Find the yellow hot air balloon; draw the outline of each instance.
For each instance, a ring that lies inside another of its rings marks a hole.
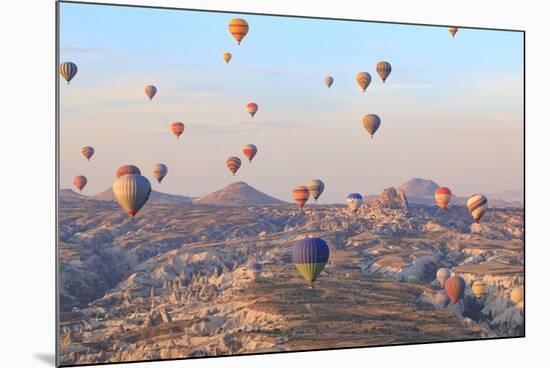
[[[148,179],[143,176],[136,174],[130,174],[121,176],[115,180],[112,186],[112,191],[116,200],[124,211],[127,212],[130,217],[134,218],[137,213],[148,200],[151,192],[151,185]]]
[[[367,88],[370,84],[372,79],[370,74],[366,72],[359,72],[356,76],[356,81],[363,93],[364,92],[365,92]]]
[[[226,63],[229,63],[230,59],[231,61],[232,55],[232,54],[228,52],[226,52],[223,54],[223,58]]]
[[[478,194],[474,194],[468,198],[467,203],[467,207],[475,221],[478,223],[486,211],[488,207],[488,200],[485,196]]]
[[[241,18],[235,18],[230,20],[229,25],[229,31],[233,37],[238,43],[239,45],[243,38],[247,35],[249,28],[247,21]]]
[[[477,281],[474,281],[471,288],[472,292],[476,297],[476,298],[480,298],[484,296],[485,295],[487,290],[487,286],[486,283],[480,280],[475,280]]]
[[[511,292],[510,297],[513,303],[517,305],[518,304],[524,301],[524,292],[523,287],[515,287]]]

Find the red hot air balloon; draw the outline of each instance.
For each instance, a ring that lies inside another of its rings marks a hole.
[[[171,124],[170,128],[173,134],[176,135],[177,138],[179,138],[184,131],[185,127],[183,123],[178,121],[176,121]]]
[[[141,171],[140,170],[137,166],[131,165],[123,165],[118,168],[116,172],[116,177],[118,178],[124,175],[134,174],[141,175]]]
[[[452,198],[452,193],[450,189],[446,187],[439,187],[435,192],[434,196],[437,206],[443,210],[445,210],[450,202]]]
[[[256,103],[252,102],[247,104],[247,110],[251,116],[252,118],[255,115],[258,109],[258,105]]]
[[[238,157],[232,156],[226,160],[226,164],[228,168],[233,175],[235,175],[241,165],[241,161]]]
[[[243,149],[243,153],[250,163],[255,156],[257,152],[257,148],[255,145],[251,144],[247,144]]]
[[[87,179],[86,177],[81,175],[78,175],[74,177],[73,181],[73,185],[81,192],[84,187],[85,187],[87,183]]]
[[[301,210],[303,210],[303,208],[308,199],[309,199],[310,193],[306,186],[300,185],[299,186],[295,186],[293,189],[293,197],[296,203]]]
[[[458,276],[450,276],[445,282],[444,288],[452,304],[456,304],[462,297],[466,286],[464,279]]]

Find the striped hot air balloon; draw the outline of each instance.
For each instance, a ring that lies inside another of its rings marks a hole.
[[[166,175],[168,171],[168,169],[166,165],[161,163],[158,163],[152,166],[152,175],[157,179],[158,183],[161,183],[163,179]]]
[[[70,84],[70,81],[74,78],[77,73],[78,69],[76,64],[72,62],[65,62],[60,65],[59,71],[61,75],[67,82],[67,84]]]
[[[481,298],[485,295],[487,291],[487,287],[486,283],[480,280],[475,280],[477,281],[474,281],[471,287],[472,292],[477,299]]]
[[[184,131],[185,127],[183,123],[178,121],[171,123],[170,128],[173,134],[179,139],[179,138]]]
[[[118,178],[124,175],[133,174],[141,175],[141,171],[140,170],[137,166],[131,165],[123,165],[118,168],[116,172],[116,177]]]
[[[146,177],[136,174],[130,174],[121,176],[115,180],[112,186],[112,191],[116,200],[124,211],[132,218],[134,218],[138,211],[142,208],[149,198],[151,191],[151,185],[149,181]]]
[[[249,161],[250,163],[257,153],[257,148],[255,145],[251,144],[248,144],[244,146],[242,151],[245,156]]]
[[[329,258],[329,249],[327,244],[323,239],[319,238],[309,237],[299,241],[294,245],[293,252],[293,261],[297,269],[308,283],[311,289],[313,288],[313,284],[316,279],[324,268]]]
[[[323,182],[321,180],[317,179],[311,179],[313,180],[309,180],[306,186],[308,190],[316,202],[320,196],[323,192],[325,187]]]
[[[299,186],[295,186],[293,189],[293,198],[300,209],[303,210],[303,208],[305,204],[309,198],[310,194],[306,186],[300,185]]]
[[[366,72],[359,72],[356,76],[356,81],[363,93],[364,92],[365,92],[367,88],[370,84],[372,79],[370,74]]]
[[[232,54],[228,52],[226,52],[223,54],[223,58],[226,63],[229,63],[230,59],[231,61],[232,55]]]
[[[233,37],[238,43],[240,46],[240,43],[247,34],[249,29],[249,25],[248,25],[247,21],[241,18],[235,18],[230,20],[229,25],[228,24],[229,31]]]
[[[86,185],[87,183],[87,179],[85,176],[81,175],[78,175],[73,178],[73,185],[81,192]]]
[[[239,169],[241,165],[241,161],[240,158],[234,156],[230,156],[226,161],[226,164],[230,172],[234,175],[236,174],[236,173]]]
[[[453,38],[454,38],[456,33],[457,33],[458,29],[457,27],[450,27],[448,30],[452,37]]]
[[[376,71],[383,81],[385,84],[385,81],[388,77],[390,74],[392,70],[391,64],[390,63],[385,61],[382,61],[376,64]]]
[[[353,212],[357,212],[358,208],[359,209],[363,202],[363,197],[358,193],[353,193],[349,194],[346,200],[347,205],[349,209]]]
[[[375,133],[379,128],[381,123],[381,120],[379,116],[375,114],[368,114],[363,117],[363,121],[362,122],[364,127],[370,135],[372,139]]]
[[[93,156],[95,151],[93,147],[89,146],[85,146],[81,148],[81,154],[89,161],[92,156]]]
[[[457,276],[450,276],[445,282],[444,288],[452,304],[456,304],[462,297],[466,286],[465,281],[461,277]]]
[[[324,79],[324,81],[325,85],[329,88],[331,87],[334,81],[333,77],[331,76],[326,76]]]
[[[450,301],[450,300],[445,290],[441,289],[443,290],[439,290],[436,294],[436,299],[435,297],[436,302],[436,306],[440,309],[442,309],[446,308]]]
[[[485,196],[478,194],[474,194],[468,198],[467,203],[467,207],[471,214],[474,220],[478,223],[486,211],[488,207],[488,200]]]
[[[445,210],[450,202],[452,198],[452,193],[450,189],[446,187],[439,187],[435,192],[434,196],[437,206],[443,210]]]
[[[256,103],[252,102],[251,102],[247,104],[247,108],[246,106],[248,112],[253,118],[258,109],[258,105]]]
[[[443,288],[444,286],[446,281],[451,275],[451,271],[447,268],[440,268],[436,273],[436,278],[441,285]]]
[[[145,88],[145,93],[147,97],[151,100],[152,100],[154,96],[155,96],[157,92],[157,88],[153,85],[147,85]]]

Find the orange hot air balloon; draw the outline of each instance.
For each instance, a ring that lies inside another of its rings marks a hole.
[[[152,85],[149,85],[145,87],[145,93],[147,97],[151,100],[152,100],[154,96],[155,96],[157,92],[157,88],[156,87]]]
[[[170,128],[173,134],[179,139],[179,138],[184,131],[185,127],[183,123],[178,121],[176,121],[171,124]]]
[[[310,193],[306,186],[300,185],[299,186],[295,186],[293,189],[293,197],[296,203],[301,210],[303,210],[303,208],[308,199],[309,199]]]
[[[463,295],[466,285],[464,279],[458,276],[450,276],[445,282],[444,288],[452,303],[452,304],[456,304],[460,299]]]
[[[257,148],[255,145],[251,144],[246,144],[243,149],[243,153],[250,163],[255,156],[257,152]]]
[[[454,39],[456,32],[457,34],[458,29],[457,27],[450,27],[448,30],[449,32],[452,36]]]
[[[232,54],[228,52],[226,52],[223,54],[223,58],[226,63],[229,63],[230,59],[231,61],[232,55]]]
[[[247,104],[247,110],[252,117],[255,115],[258,109],[258,105],[256,103],[252,102]]]
[[[229,25],[229,31],[233,37],[238,43],[239,45],[243,38],[247,35],[249,28],[247,21],[241,18],[235,18],[230,20]]]
[[[439,187],[435,192],[434,196],[437,206],[443,210],[445,210],[450,202],[452,198],[452,193],[450,189],[446,187]]]
[[[87,183],[87,179],[86,177],[81,175],[78,175],[74,177],[73,181],[73,185],[81,192],[84,187],[85,187]]]
[[[359,72],[356,76],[356,81],[363,93],[364,92],[365,92],[367,88],[370,84],[372,79],[370,74],[366,72]]]
[[[131,165],[123,165],[118,168],[116,172],[116,177],[118,178],[124,175],[128,175],[133,174],[141,175],[141,171],[140,170],[137,166]]]
[[[228,168],[233,175],[237,174],[236,173],[239,169],[241,165],[241,161],[238,157],[232,156],[226,160],[226,164]]]
[[[89,146],[85,146],[81,148],[81,154],[89,161],[92,156],[93,156],[95,151],[93,147]]]

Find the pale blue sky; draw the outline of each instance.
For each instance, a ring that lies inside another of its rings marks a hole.
[[[351,192],[376,193],[414,177],[430,178],[462,195],[523,188],[523,34],[518,32],[461,29],[453,40],[445,28],[215,13],[73,4],[62,3],[60,61],[74,61],[80,69],[69,87],[61,80],[60,96],[61,152],[61,187],[69,187],[75,174],[88,176],[87,194],[94,194],[111,186],[116,168],[124,163],[135,163],[149,179],[151,165],[159,161],[168,165],[170,171],[162,185],[154,184],[156,190],[193,196],[204,195],[239,179],[273,196],[290,201],[292,186],[320,177],[327,186],[320,202],[341,202]],[[239,15],[247,20],[251,30],[239,47],[226,29],[230,19]],[[360,123],[366,113],[379,114],[382,125],[372,141]],[[384,85],[374,69],[379,60],[389,60],[394,70]],[[243,165],[235,178],[226,170],[225,159],[233,154],[243,158]],[[363,95],[354,82],[358,71],[368,71],[374,80]],[[259,151],[252,164],[245,162],[240,149],[247,143],[257,144]],[[179,141],[169,131],[169,124],[176,119],[185,123],[186,130]],[[97,150],[89,164],[80,155],[80,146],[91,145]],[[142,91],[148,83],[158,86],[158,95],[150,103]],[[259,103],[259,111],[253,120],[244,109],[250,100]],[[330,90],[323,85],[325,75],[332,75],[336,81]],[[234,57],[227,66],[221,56],[228,50]]]

